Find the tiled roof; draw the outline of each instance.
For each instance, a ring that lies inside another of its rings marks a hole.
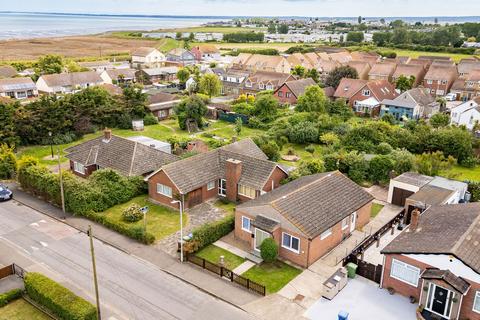
[[[414,201],[424,204],[425,206],[436,205],[441,205],[446,203],[449,199],[455,192],[454,190],[450,190],[440,187],[428,184],[424,186],[417,192],[410,196],[408,199]]]
[[[430,80],[448,80],[452,78],[457,77],[457,71],[456,67],[436,66],[432,65],[429,69],[427,73],[424,78]]]
[[[245,80],[244,85],[245,89],[261,90],[265,90],[266,87],[262,89],[258,86],[263,83],[265,87],[268,83],[269,84],[273,85],[273,88],[276,89],[290,79],[295,78],[291,74],[274,72],[258,71],[253,73]],[[247,87],[245,82],[251,82],[253,87]]]
[[[207,54],[218,53],[220,52],[216,46],[214,45],[206,44],[204,44],[197,47],[197,49],[203,54]]]
[[[381,62],[379,63],[375,63],[372,67],[369,73],[369,76],[375,75],[388,76],[392,76],[395,71],[396,65],[395,63]]]
[[[339,172],[337,171],[302,177],[278,188],[253,200],[238,206],[238,210],[247,210],[252,213],[257,208],[260,215],[266,205],[277,211],[277,214],[285,218],[295,226],[305,235],[313,239],[374,199],[373,197],[359,186]]]
[[[477,70],[477,71],[480,70],[480,61],[476,59],[462,59],[458,64],[457,69],[458,67],[458,72],[461,74],[470,74],[472,71]]]
[[[369,81],[368,80],[367,85],[370,90],[373,97],[374,97],[379,101],[381,101],[385,99],[392,99],[396,98],[399,94],[396,91],[394,86],[387,80],[375,80],[373,81]]]
[[[0,78],[9,78],[13,77],[17,75],[17,73],[16,69],[11,66],[7,65],[3,65],[5,66],[0,66]]]
[[[316,83],[313,79],[309,78],[305,78],[307,79],[302,79],[290,81],[288,81],[284,84],[289,88],[296,98],[304,94],[305,90],[308,86],[316,85]]]
[[[365,87],[368,81],[367,80],[343,78],[340,83],[335,92],[334,95],[337,98],[344,98],[348,99],[350,98],[356,93],[364,87]]]
[[[355,69],[359,75],[368,70],[371,68],[369,63],[365,61],[359,61],[353,60],[355,61],[350,61],[347,65]]]
[[[398,78],[402,75],[406,76],[407,77],[414,76],[417,81],[422,78],[423,74],[425,71],[422,65],[408,64],[399,64],[396,69],[393,75],[394,78]]]
[[[123,94],[123,90],[119,86],[107,83],[105,83],[98,86],[104,89],[112,95],[116,95],[118,96]]]
[[[68,73],[54,74],[42,75],[41,77],[46,83],[50,87],[55,87],[72,86],[85,84],[90,83],[102,83],[103,81],[99,74],[94,71],[88,71],[84,72],[78,72]]]
[[[19,78],[6,78],[4,79],[0,78],[0,91],[3,92],[11,90],[32,90],[36,89],[36,85],[30,77],[21,77]]]
[[[463,294],[467,293],[471,286],[469,282],[462,278],[457,276],[448,270],[441,270],[433,268],[428,268],[422,273],[421,278],[426,279],[442,280],[451,286],[460,293]]]
[[[396,181],[412,185],[419,187],[422,187],[432,181],[434,178],[429,176],[423,175],[417,173],[411,172],[406,172],[394,178],[393,180]]]
[[[109,69],[105,71],[111,79],[116,80],[121,76],[122,76],[126,79],[134,79],[136,70],[132,69]]]
[[[152,53],[153,52],[157,50],[156,48],[148,47],[140,47],[138,48],[132,52],[132,56],[136,56],[145,57]]]
[[[381,253],[418,254],[441,254],[452,255],[456,257],[476,272],[480,274],[480,202],[475,203],[461,204],[453,204],[438,206],[433,206],[423,212],[419,219],[418,227],[414,230],[408,229],[401,233],[389,244],[385,248]]]
[[[266,217],[262,215],[257,215],[251,224],[253,226],[268,232],[273,232],[275,229],[280,223],[270,218]]]
[[[143,144],[113,135],[109,141],[105,141],[103,136],[96,138],[66,149],[68,159],[75,161],[87,166],[95,164],[103,168],[110,168],[115,170],[126,176],[132,176],[143,175],[152,172],[161,166],[171,162],[177,161],[179,157],[150,147]]]

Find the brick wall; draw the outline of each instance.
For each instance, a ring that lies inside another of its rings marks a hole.
[[[463,298],[463,299],[460,312],[460,319],[480,319],[480,314],[474,311],[473,310],[473,306],[475,298],[476,292],[480,292],[480,284],[478,283],[472,282],[471,280],[467,279],[466,279],[471,285],[471,287],[467,294]]]
[[[277,100],[282,103],[296,104],[297,103],[297,99],[295,96],[288,87],[284,84],[276,91],[274,95]],[[289,97],[287,97],[287,93],[288,93]]]
[[[172,195],[179,194],[178,190],[168,177],[162,170],[148,180],[148,188],[149,198],[155,202],[174,208],[179,209],[179,204],[171,204],[172,198],[159,194],[156,190],[157,183],[163,184],[172,188]],[[187,201],[184,202],[187,203]]]
[[[360,229],[364,227],[370,220],[371,212],[372,202],[369,202],[369,203],[365,205],[361,208],[357,210],[357,214],[356,229]]]
[[[280,181],[288,177],[286,173],[282,170],[277,167],[276,167],[264,186],[263,191],[268,192],[272,190],[272,180],[275,189],[279,187],[280,185]]]

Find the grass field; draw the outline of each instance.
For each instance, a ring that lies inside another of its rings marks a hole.
[[[220,256],[224,256],[224,263],[226,268],[232,270],[242,264],[246,260],[228,251],[218,247],[214,245],[209,245],[196,253],[196,257],[197,256],[206,260],[210,262],[218,265],[220,260]]]
[[[157,241],[179,230],[180,229],[179,220],[179,212],[173,210],[160,205],[156,205],[148,201],[147,200],[147,196],[139,196],[126,203],[115,206],[102,213],[101,214],[106,216],[109,220],[113,221],[117,224],[122,224],[130,227],[139,226],[143,226],[143,219],[133,223],[123,221],[122,216],[123,210],[130,206],[132,204],[137,204],[141,207],[148,206],[149,209],[147,215],[147,231],[155,235]],[[186,226],[188,222],[188,218],[185,213],[183,216],[183,225]]]
[[[408,56],[412,58],[417,58],[420,56],[448,56],[452,58],[455,62],[459,62],[462,59],[468,58],[472,58],[473,56],[474,55],[462,54],[449,53],[437,52],[432,52],[416,51],[399,49],[389,48],[378,48],[378,50],[392,51],[396,52],[398,56]]]
[[[253,267],[244,273],[243,272],[242,276],[265,286],[268,294],[277,292],[302,272],[301,270],[291,266],[283,262],[277,260],[273,263],[262,263]]]
[[[467,180],[472,181],[480,181],[480,165],[478,165],[474,168],[467,168],[457,165],[454,166],[454,167],[447,172],[442,172],[442,174],[450,176],[457,180],[463,181]]]
[[[50,320],[51,318],[27,302],[23,299],[18,299],[0,308],[0,320]]]

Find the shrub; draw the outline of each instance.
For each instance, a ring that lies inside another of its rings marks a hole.
[[[0,308],[17,299],[21,297],[22,295],[22,290],[20,289],[13,289],[0,295]]]
[[[374,157],[369,164],[369,171],[370,179],[374,182],[382,182],[388,180],[389,175],[390,171],[394,169],[394,163],[392,159],[388,156],[384,155],[380,155]]]
[[[36,302],[50,310],[54,314],[62,319],[73,320],[92,320],[97,319],[96,308],[89,302],[71,292],[71,291],[43,275],[35,272],[29,272],[25,277],[25,288],[28,296]]]
[[[307,143],[314,143],[318,142],[318,130],[314,123],[308,121],[304,121],[292,126],[291,127],[288,133],[289,138],[290,142],[302,144]]]
[[[144,125],[146,126],[158,124],[158,118],[153,115],[153,114],[150,113],[146,115],[143,120],[144,120]]]
[[[17,159],[15,155],[13,147],[9,147],[8,145],[4,144],[0,144],[0,179],[9,179],[13,178],[17,170]]]
[[[266,262],[269,263],[273,262],[277,259],[278,253],[278,246],[276,242],[271,238],[268,238],[262,241],[260,248],[261,254],[262,259]]]
[[[377,145],[376,150],[377,153],[382,155],[386,155],[392,153],[393,149],[390,144],[389,144],[385,142],[381,142],[381,143]]]
[[[136,222],[142,219],[143,215],[142,211],[140,209],[142,208],[137,204],[131,204],[130,206],[125,209],[122,213],[122,219],[127,222]]]
[[[224,218],[220,220],[213,222],[205,224],[196,229],[192,231],[193,236],[191,241],[195,243],[196,250],[201,249],[213,243],[224,236],[233,231],[235,219],[234,215],[229,215]]]
[[[314,145],[309,145],[305,147],[305,151],[306,151],[312,154],[315,152],[315,148]]]
[[[480,200],[480,182],[474,182],[470,181],[469,183],[468,181],[468,190],[471,194],[471,201],[474,202],[479,202]]]

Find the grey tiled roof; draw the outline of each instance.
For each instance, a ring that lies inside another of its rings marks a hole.
[[[115,170],[126,176],[130,176],[143,175],[152,172],[161,166],[178,160],[179,157],[161,151],[131,140],[112,135],[111,139],[107,142],[103,140],[103,136],[96,138],[66,149],[68,159],[82,164],[87,166],[96,164],[102,168],[110,168]]]
[[[252,226],[257,227],[265,231],[269,232],[273,232],[275,228],[279,225],[279,222],[269,218],[262,215],[257,215],[253,221],[252,222]]]
[[[268,205],[275,209],[278,213],[287,219],[294,225],[304,234],[310,238],[314,238],[339,222],[343,219],[373,200],[373,197],[359,186],[339,172],[322,173],[314,175],[303,177],[293,181],[254,200],[238,206],[239,210],[246,208],[252,209],[257,206],[261,211],[263,206]]]
[[[449,270],[441,270],[432,268],[428,268],[422,273],[421,277],[424,279],[430,279],[443,280],[454,288],[462,294],[465,294],[469,289],[471,285],[464,278],[458,277]]]
[[[406,172],[394,178],[393,180],[396,181],[412,185],[419,187],[421,187],[427,184],[433,180],[434,178],[429,176],[423,175],[417,173],[411,172]]]
[[[480,273],[480,203],[459,204],[454,204],[438,206],[433,206],[428,209],[420,216],[417,228],[413,231],[408,229],[399,235],[389,244],[384,249],[381,253],[422,254],[442,254],[453,255],[478,273]]]

